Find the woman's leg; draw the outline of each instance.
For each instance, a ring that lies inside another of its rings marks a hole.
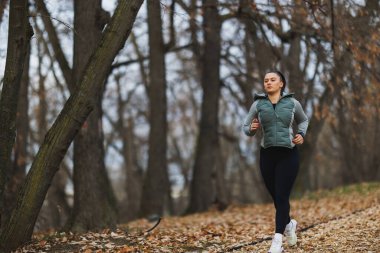
[[[290,206],[289,199],[292,188],[298,173],[299,165],[299,155],[296,146],[294,149],[288,150],[281,154],[281,158],[278,162],[275,171],[275,192],[276,214],[276,233],[283,233],[287,224],[289,223],[290,219],[289,212],[290,214]]]
[[[272,198],[275,205],[276,207],[275,200],[275,173],[276,163],[275,161],[277,160],[275,154],[271,148],[267,149],[265,149],[261,148],[260,153],[260,171],[265,185]]]

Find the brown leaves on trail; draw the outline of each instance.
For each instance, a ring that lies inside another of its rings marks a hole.
[[[296,247],[288,247],[285,242],[284,246],[285,252],[289,253],[314,252],[327,252],[331,253],[336,252],[359,252],[374,253],[380,251],[380,226],[378,220],[380,216],[380,208],[379,203],[377,205],[342,218],[318,225],[301,233],[298,231],[298,242]],[[246,247],[244,250],[235,252],[246,252],[251,250],[255,252],[264,252],[269,249],[271,241],[267,241],[252,247]]]
[[[56,233],[51,235],[47,235],[41,239],[36,238],[36,242],[18,250],[15,252],[83,252],[87,253],[100,252],[138,252],[137,248],[128,246],[129,243],[124,231],[118,230],[111,232],[108,228],[100,233],[91,232],[84,234],[80,234],[76,235],[71,233],[67,234],[65,233]]]
[[[116,231],[105,230],[100,233],[73,234],[57,233],[50,235],[35,236],[34,242],[16,251],[17,252],[122,252],[126,253],[133,252],[267,252],[271,242],[270,238],[274,232],[274,209],[271,204],[259,205],[232,206],[223,212],[212,211],[181,217],[164,217],[159,226],[149,233],[143,233],[154,225],[144,220],[138,220],[122,226]],[[292,215],[299,222],[298,233],[298,242],[296,247],[291,248],[284,244],[285,252],[380,252],[380,227],[379,223],[380,211],[380,184],[364,184],[359,187],[343,188],[339,190],[314,193],[300,200],[291,201]]]
[[[380,207],[377,205],[339,220],[335,220],[325,224],[321,225],[309,230],[302,234],[301,244],[298,248],[304,249],[304,252],[317,251],[340,252],[379,252],[380,248],[380,227],[379,223],[380,213]]]

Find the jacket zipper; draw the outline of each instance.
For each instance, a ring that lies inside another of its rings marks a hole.
[[[272,107],[274,111],[275,117],[276,117],[275,128],[275,145],[277,145],[277,125],[279,117],[277,113],[276,109],[278,106],[280,102],[283,97],[280,97],[280,98],[276,104],[275,108],[273,108],[273,104],[271,102],[268,97],[268,100]],[[282,122],[281,118],[280,119]]]
[[[276,104],[276,106],[274,109],[273,106],[273,105],[268,97],[266,97],[266,98],[272,107],[273,108],[274,112],[276,118],[275,127],[275,145],[277,145],[277,122],[278,118],[279,118],[277,114],[276,109],[282,98],[286,97],[288,96],[284,96],[280,97],[280,98]],[[281,119],[280,117],[280,120],[284,123]]]
[[[282,98],[280,98],[275,107],[276,108],[273,108],[275,114],[276,119],[275,126],[275,145],[277,145],[277,128],[278,116],[276,110],[277,107],[281,99]],[[273,105],[271,106],[273,107]]]

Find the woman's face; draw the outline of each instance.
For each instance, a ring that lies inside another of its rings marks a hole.
[[[280,78],[276,73],[268,73],[265,75],[264,82],[264,87],[265,91],[269,94],[273,94],[280,93],[283,86],[283,83]]]

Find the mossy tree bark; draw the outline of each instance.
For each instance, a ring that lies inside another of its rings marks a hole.
[[[9,26],[8,45],[3,87],[1,92],[0,105],[0,213],[3,213],[4,190],[12,167],[11,156],[12,150],[15,142],[16,130],[16,119],[18,99],[21,85],[21,81],[25,60],[28,50],[30,39],[33,33],[28,20],[28,0],[15,0],[10,2]]]
[[[132,0],[128,1],[120,0],[110,23],[105,30],[100,43],[97,49],[91,57],[80,80],[78,88],[70,97],[52,126],[46,135],[45,139],[38,152],[19,194],[16,209],[13,211],[10,219],[0,234],[0,251],[9,251],[14,249],[29,240],[32,234],[34,225],[48,189],[55,174],[70,144],[90,113],[97,104],[99,94],[103,87],[104,82],[113,61],[120,49],[124,46],[125,42],[129,35],[139,9],[140,9],[143,0]]]

